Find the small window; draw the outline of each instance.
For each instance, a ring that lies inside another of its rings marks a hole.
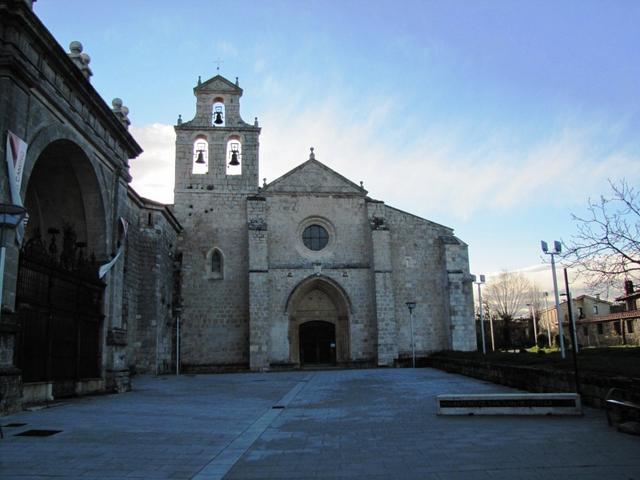
[[[596,315],[598,314],[598,305],[594,305],[593,308],[593,314]]]
[[[323,227],[319,225],[315,224],[307,227],[303,232],[302,238],[305,246],[309,249],[314,251],[318,251],[324,249],[328,243],[329,237],[327,230]]]
[[[630,333],[634,333],[634,321],[632,320],[627,320],[626,322],[627,328],[627,332]]]
[[[621,335],[622,333],[621,323],[620,321],[616,321],[615,323],[614,321],[614,330],[617,335]]]
[[[583,307],[578,307],[578,314],[580,319],[584,318],[584,316]]]
[[[603,324],[602,323],[598,323],[597,326],[597,333],[600,335],[602,335],[604,332]]]
[[[589,332],[588,330],[588,326],[583,326],[583,334],[584,336],[588,336]]]

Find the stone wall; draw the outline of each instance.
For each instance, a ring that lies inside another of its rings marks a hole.
[[[182,366],[187,370],[195,368],[249,366],[249,307],[247,201],[244,193],[180,192],[176,191],[175,213],[184,229],[179,242],[182,259],[181,279],[183,304],[182,321]],[[209,254],[215,248],[219,249],[223,258],[223,276],[212,275]]]
[[[413,301],[417,303],[413,313],[416,354],[422,356],[434,351],[451,348],[460,349],[475,349],[475,329],[473,323],[473,304],[466,249],[466,245],[456,243],[454,252],[443,242],[443,238],[453,238],[451,229],[387,206],[386,211],[386,222],[391,233],[392,257],[395,309],[398,334],[398,349],[400,358],[411,356],[411,329],[409,311],[405,302]]]
[[[166,206],[139,197],[130,190],[130,208],[128,213],[129,231],[125,253],[125,286],[123,296],[123,327],[127,333],[127,365],[130,370],[139,373],[163,374],[175,369],[175,320],[173,314],[174,298],[174,266],[178,234],[181,227]]]
[[[502,365],[474,360],[450,358],[437,355],[430,356],[426,365],[442,370],[488,381],[531,392],[575,392],[574,372],[570,371],[561,371],[535,368],[524,366]],[[634,395],[640,398],[640,388],[635,379],[623,377],[613,377],[584,372],[580,376],[582,400],[584,404],[603,408],[603,401],[609,389],[615,387],[630,391]]]

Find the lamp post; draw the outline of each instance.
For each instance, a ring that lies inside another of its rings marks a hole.
[[[481,286],[485,281],[485,275],[479,275],[479,281],[475,282],[477,285],[478,291],[478,295],[480,318],[481,335],[482,347],[482,351],[485,356],[486,354],[486,346],[484,326],[484,312],[482,300]]]
[[[14,230],[26,216],[26,209],[22,206],[10,204],[0,204],[0,316],[1,316],[3,293],[6,250],[4,243],[4,235],[5,229]]]
[[[554,251],[549,251],[547,242],[541,241],[542,252],[551,256],[551,261],[552,273],[554,292],[556,311],[558,326],[559,340],[562,360],[566,358],[564,342],[562,322],[561,317],[559,297],[555,265],[555,255],[561,253],[561,243],[558,241],[554,241]]]
[[[412,367],[415,368],[415,346],[414,329],[413,314],[413,310],[416,306],[416,302],[406,302],[406,305],[409,310],[410,316],[411,333],[412,355]]]
[[[576,388],[576,392],[579,396],[581,393],[578,365],[577,356],[578,348],[577,335],[573,315],[571,293],[570,295],[568,276],[567,268],[564,268],[564,276],[567,299],[568,312],[570,319],[569,326],[573,341],[572,356],[574,367],[574,375]]]
[[[535,305],[532,303],[528,304],[525,304],[530,308],[532,315],[533,326],[534,338],[534,342],[536,346],[537,344],[537,338],[538,334],[537,333],[537,329],[535,311]]]

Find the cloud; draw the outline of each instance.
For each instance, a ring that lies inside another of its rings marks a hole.
[[[173,126],[156,123],[139,127],[131,126],[131,133],[145,151],[138,158],[131,160],[132,187],[142,196],[166,203],[173,203],[173,189],[175,174],[174,168],[175,160],[175,137]]]
[[[323,79],[290,79],[286,83],[267,75],[259,89],[259,97],[271,99],[261,107],[260,176],[271,181],[308,159],[309,147],[315,147],[316,158],[357,183],[362,180],[370,195],[393,205],[431,218],[439,216],[464,220],[479,212],[514,213],[542,204],[548,206],[584,203],[585,198],[602,191],[607,178],[623,172],[630,181],[640,178],[640,154],[632,148],[603,148],[601,140],[608,135],[606,124],[583,125],[577,118],[564,119],[552,133],[533,140],[519,141],[521,134],[516,127],[496,129],[490,124],[478,126],[471,140],[468,126],[461,122],[428,123],[406,115],[399,94],[379,91],[366,96],[340,89],[329,79],[323,97],[315,94]],[[132,163],[135,187],[143,194],[162,201],[170,199],[173,186],[174,131],[170,125],[153,124],[131,129],[146,152]],[[307,86],[298,88],[284,88],[290,84]],[[611,125],[613,137],[620,125]]]

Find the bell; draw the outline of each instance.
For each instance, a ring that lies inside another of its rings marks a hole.
[[[206,163],[203,156],[203,150],[198,150],[198,153],[197,158],[195,162],[197,164],[204,164]]]
[[[215,117],[214,124],[218,125],[222,125],[223,124],[222,113],[217,111],[215,113]]]
[[[238,158],[238,152],[236,151],[232,151],[231,156],[231,160],[229,163],[230,166],[237,166],[240,164]]]

